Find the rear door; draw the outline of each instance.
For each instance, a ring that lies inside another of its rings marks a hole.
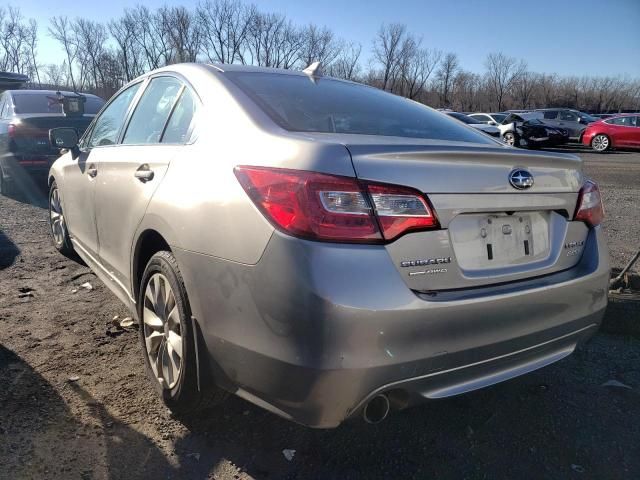
[[[131,249],[134,235],[152,196],[165,175],[171,160],[188,141],[197,96],[180,78],[165,73],[150,79],[131,115],[120,143],[111,156],[102,158],[98,166],[100,177],[96,192],[96,221],[100,247],[99,256],[102,263],[125,290],[129,289]]]
[[[635,128],[632,124],[631,119],[636,117],[626,116],[610,118],[604,122],[608,125],[608,130],[607,134],[611,137],[614,147],[626,147],[633,146],[633,143]]]
[[[67,227],[73,240],[77,243],[91,255],[96,257],[98,250],[98,240],[96,228],[95,203],[95,191],[96,183],[100,180],[98,166],[102,159],[107,158],[115,152],[117,139],[125,120],[127,112],[135,97],[141,84],[139,83],[131,86],[121,92],[112,99],[93,124],[90,132],[85,135],[80,144],[80,156],[74,160],[69,159],[63,164],[62,195],[63,205]]]

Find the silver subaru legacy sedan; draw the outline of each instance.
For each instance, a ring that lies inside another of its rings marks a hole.
[[[518,376],[564,358],[597,330],[607,303],[608,255],[601,227],[603,209],[598,187],[585,177],[580,159],[570,154],[518,151],[421,104],[367,86],[322,76],[318,68],[299,72],[230,65],[181,64],[156,70],[131,82],[112,97],[80,139],[72,128],[51,129],[50,140],[65,153],[50,168],[50,229],[57,250],[81,257],[139,320],[141,345],[148,373],[167,406],[177,413],[191,412],[233,393],[285,418],[314,427],[334,427],[350,417],[362,416],[370,423],[381,421],[390,411],[430,399],[453,396]]]

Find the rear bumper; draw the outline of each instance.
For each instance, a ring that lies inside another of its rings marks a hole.
[[[314,427],[334,427],[353,414],[376,392],[400,391],[412,400],[443,397],[468,391],[516,376],[562,358],[597,330],[606,307],[609,272],[608,255],[600,228],[590,231],[581,262],[571,270],[510,284],[425,295],[409,290],[383,247],[342,245],[302,241],[275,233],[259,263],[251,267],[176,249],[195,317],[199,323],[218,382],[235,393],[292,420]]]
[[[45,156],[41,158],[23,158],[8,152],[8,154],[0,156],[0,167],[6,181],[18,181],[22,178],[29,177],[39,179],[47,177],[50,167],[56,158],[51,156]]]

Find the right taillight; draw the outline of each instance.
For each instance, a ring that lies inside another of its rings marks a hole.
[[[363,182],[351,177],[338,176],[314,172],[285,169],[247,166],[239,166],[234,169],[237,178],[251,199],[271,223],[280,230],[294,236],[318,240],[354,243],[383,243],[393,240],[408,231],[437,228],[438,224],[432,209],[421,193],[409,188],[391,185]]]
[[[583,221],[591,226],[596,226],[600,224],[604,218],[604,209],[600,192],[596,183],[589,180],[587,180],[580,191],[576,210],[574,218],[577,221]]]

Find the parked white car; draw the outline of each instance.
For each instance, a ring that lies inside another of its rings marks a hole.
[[[472,127],[482,131],[487,134],[494,137],[498,138],[502,138],[502,136],[499,128],[496,126],[489,125],[485,123],[480,123],[475,119],[467,115],[458,112],[450,111],[443,111],[448,115]]]
[[[467,115],[480,123],[490,125],[497,126],[501,124],[505,119],[509,113],[474,113]]]

